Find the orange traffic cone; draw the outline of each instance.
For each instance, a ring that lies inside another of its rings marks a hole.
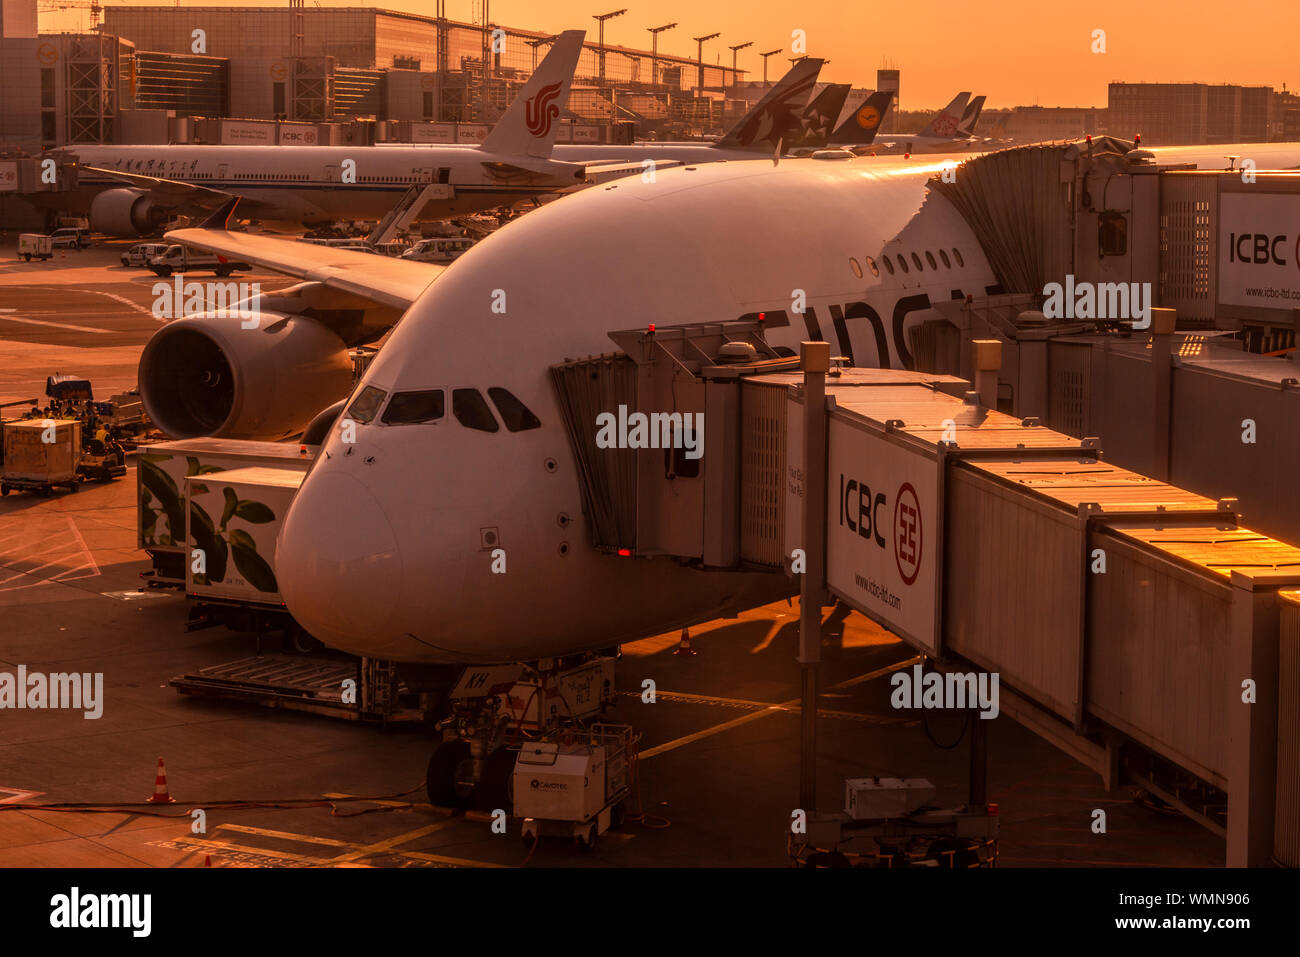
[[[149,798],[148,803],[155,804],[174,803],[174,798],[169,794],[168,789],[164,762],[162,756],[158,760],[158,766],[155,784],[155,790],[153,796]]]
[[[693,656],[697,654],[690,646],[690,637],[689,628],[685,627],[682,630],[679,646],[673,654],[680,656]]]

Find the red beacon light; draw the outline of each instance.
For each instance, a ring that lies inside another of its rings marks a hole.
[[[999,816],[999,805],[996,803],[989,803],[987,806],[987,815],[992,817]]]
[[[647,335],[652,335],[656,332],[656,327],[654,323],[650,323],[647,327]]]
[[[617,551],[618,556],[623,557],[630,557],[632,554],[631,550],[626,548],[619,548]]]
[[[1135,146],[1140,145],[1141,143],[1141,134],[1135,134],[1134,140]]]

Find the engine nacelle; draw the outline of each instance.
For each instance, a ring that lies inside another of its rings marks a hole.
[[[89,215],[90,226],[94,231],[110,235],[130,238],[152,233],[169,218],[166,210],[147,199],[142,191],[129,188],[114,188],[99,193],[92,199]]]
[[[242,328],[251,321],[238,315],[201,314],[175,320],[158,330],[144,348],[139,364],[139,386],[144,407],[157,426],[173,438],[216,437],[275,441],[300,433],[321,409],[347,396],[353,384],[352,364],[345,342],[325,325],[305,316],[262,311],[256,328]]]

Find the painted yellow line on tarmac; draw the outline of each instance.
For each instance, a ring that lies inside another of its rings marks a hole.
[[[358,844],[333,839],[237,824],[224,823],[219,825],[217,829],[223,831],[233,831],[283,840],[311,843],[344,848],[356,848]]]
[[[801,700],[797,698],[784,702],[766,705],[754,703],[760,710],[642,751],[638,756],[641,760],[653,757],[748,723],[771,714],[797,710]],[[918,656],[838,683],[824,690],[830,691],[845,689],[902,669],[920,661]],[[704,700],[710,700],[704,696],[691,696]]]
[[[454,819],[447,819],[370,845],[360,846],[357,850],[334,859],[334,863],[343,863],[357,860],[361,858],[392,850],[400,845],[438,831],[454,823]],[[404,854],[408,852],[397,852]]]

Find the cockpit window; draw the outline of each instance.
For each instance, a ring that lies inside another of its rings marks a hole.
[[[517,432],[540,428],[541,422],[522,402],[506,389],[498,387],[492,387],[487,390],[490,397],[508,430],[512,432]]]
[[[373,420],[384,400],[386,394],[383,390],[369,385],[362,390],[349,406],[344,414],[345,417],[359,424],[366,424]]]
[[[394,394],[383,414],[382,421],[387,424],[402,424],[425,423],[441,419],[445,413],[444,392],[441,390],[403,392]]]
[[[468,428],[489,432],[499,432],[499,426],[486,402],[479,391],[475,389],[454,389],[452,399],[453,413],[460,424]]]

